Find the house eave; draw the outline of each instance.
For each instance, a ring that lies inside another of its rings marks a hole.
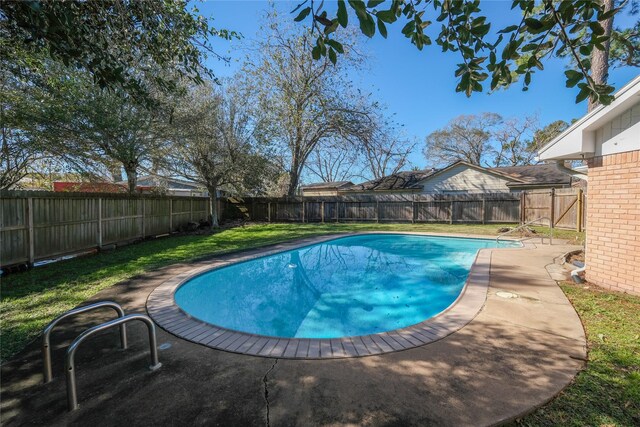
[[[640,101],[640,75],[622,87],[615,95],[615,100],[608,106],[601,105],[574,123],[567,129],[538,151],[538,160],[580,160],[593,157],[596,151],[595,130],[614,117],[618,112],[630,107]]]

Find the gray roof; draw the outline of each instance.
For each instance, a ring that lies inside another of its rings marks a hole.
[[[354,185],[347,190],[349,191],[377,191],[400,190],[415,190],[420,188],[415,186],[418,182],[426,178],[435,172],[435,169],[424,169],[426,170],[410,171],[404,171],[377,179],[368,181],[361,184]]]
[[[514,179],[506,184],[515,187],[522,186],[553,185],[560,185],[571,184],[572,180],[571,175],[566,172],[561,170],[554,164],[540,164],[533,165],[490,168],[486,168],[479,166],[474,166],[479,169],[483,169],[500,175],[507,179]],[[421,181],[437,173],[450,168],[459,164],[468,164],[465,162],[456,162],[442,169],[428,169],[416,171],[404,171],[360,184],[350,186],[346,191],[380,191],[403,190],[411,191],[421,189],[421,186],[416,185]]]
[[[490,170],[511,176],[517,179],[524,181],[524,183],[518,182],[509,183],[508,185],[518,186],[527,185],[555,185],[570,184],[572,181],[572,176],[566,172],[561,170],[554,164],[539,164],[537,165],[515,166],[507,167],[489,168]]]
[[[302,186],[301,185],[301,189],[335,189],[347,187],[354,185],[351,181],[336,181],[334,182],[325,182],[313,183]]]

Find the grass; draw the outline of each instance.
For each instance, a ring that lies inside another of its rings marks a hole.
[[[262,246],[314,235],[355,231],[417,231],[490,235],[495,236],[498,229],[510,225],[496,224],[487,225],[457,224],[373,224],[265,224],[230,229],[209,235],[189,235],[151,240],[86,257],[73,259],[38,267],[26,272],[12,274],[0,278],[0,360],[4,361],[16,354],[31,340],[37,337],[46,324],[58,315],[76,306],[109,286],[155,268],[175,263],[193,260],[201,257]],[[579,240],[583,236],[572,231],[558,230],[555,237]]]
[[[627,426],[640,425],[640,297],[606,291],[590,286],[577,285],[570,283],[562,283],[561,287],[576,309],[582,320],[587,334],[588,350],[588,364],[586,369],[577,375],[573,383],[551,402],[518,422],[521,426]]]

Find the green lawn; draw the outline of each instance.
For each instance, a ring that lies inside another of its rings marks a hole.
[[[576,309],[581,318],[587,332],[588,350],[588,364],[586,370],[578,374],[574,382],[553,401],[516,423],[523,426],[635,426],[640,425],[640,297],[636,297],[570,283],[562,283],[561,287]]]

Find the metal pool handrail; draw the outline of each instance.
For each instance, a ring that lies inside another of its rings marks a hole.
[[[549,224],[550,233],[549,244],[552,245],[553,243],[553,228],[551,225],[551,221],[550,217],[544,216],[527,222],[522,224],[517,227],[510,230],[502,233],[498,235],[496,239],[496,243],[499,243],[500,238],[506,235],[521,229],[522,228],[544,219],[549,220]],[[544,236],[542,236],[542,240],[544,243]]]
[[[74,315],[104,307],[112,308],[117,312],[119,319],[125,316],[124,310],[122,308],[118,303],[111,301],[103,301],[74,309],[67,312],[59,316],[49,323],[43,331],[42,348],[44,384],[52,381],[52,368],[50,342],[50,335],[54,327],[61,321]],[[127,343],[126,324],[121,324],[120,331],[121,345],[123,349],[127,349]]]
[[[139,320],[145,323],[148,329],[149,340],[151,361],[150,370],[154,371],[160,368],[161,364],[158,359],[155,325],[148,316],[141,314],[131,314],[118,318],[93,327],[85,331],[77,337],[67,349],[65,363],[65,367],[67,382],[67,397],[69,412],[78,409],[76,380],[75,375],[75,354],[80,344],[89,337],[104,330],[117,326],[122,326],[129,321]]]

